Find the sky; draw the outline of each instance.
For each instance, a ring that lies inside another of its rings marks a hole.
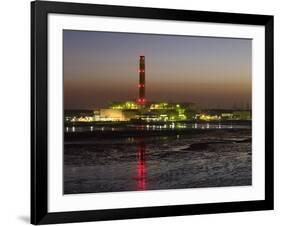
[[[140,55],[145,55],[146,77],[146,101],[191,102],[202,108],[231,108],[235,106],[245,106],[251,102],[252,87],[251,83],[252,63],[252,41],[248,39],[239,39],[208,37],[146,34],[91,31],[81,31],[63,30],[64,96],[64,109],[94,109],[107,106],[112,101],[136,100],[138,96],[138,68]]]

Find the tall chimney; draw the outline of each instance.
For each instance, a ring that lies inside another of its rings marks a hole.
[[[139,94],[138,101],[137,101],[140,105],[144,105],[146,101],[145,96],[145,56],[140,56],[139,61],[139,82],[138,86],[139,90]]]

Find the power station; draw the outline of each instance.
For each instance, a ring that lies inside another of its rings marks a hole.
[[[177,103],[159,102],[147,101],[146,96],[145,71],[145,55],[140,55],[138,59],[139,66],[138,67],[138,96],[133,100],[124,101],[118,102],[111,102],[107,108],[103,108],[98,110],[94,112],[94,117],[91,119],[94,121],[144,121],[150,122],[157,121],[181,121],[186,120],[191,117],[194,107],[194,103]]]
[[[95,122],[106,121],[110,122],[120,121],[143,122],[147,123],[154,122],[161,122],[159,123],[167,122],[190,121],[194,120],[199,121],[209,121],[232,120],[251,120],[251,111],[247,110],[214,110],[202,111],[198,109],[194,103],[186,102],[177,103],[173,102],[155,101],[151,101],[152,97],[148,102],[146,98],[145,71],[145,55],[140,55],[138,59],[139,65],[138,76],[139,74],[138,91],[138,96],[134,100],[120,101],[116,101],[109,103],[108,107],[94,110],[93,115],[84,116],[66,116],[66,122]]]

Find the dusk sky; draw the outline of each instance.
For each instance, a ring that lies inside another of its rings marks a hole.
[[[64,109],[89,109],[105,107],[112,101],[136,100],[138,93],[138,72],[139,56],[144,54],[146,67],[146,101],[193,102],[200,107],[213,108],[230,108],[234,105],[241,106],[251,102],[251,93],[252,41],[248,39],[240,39],[182,36],[103,32],[85,31],[71,31],[65,30],[63,34],[64,68]]]

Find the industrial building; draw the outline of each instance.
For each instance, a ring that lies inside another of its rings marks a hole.
[[[135,101],[115,102],[111,103],[107,109],[101,109],[96,113],[94,118],[98,121],[128,121],[132,120],[153,121],[174,121],[187,120],[192,118],[195,106],[194,104],[190,103],[183,104],[175,103],[157,102],[153,102],[147,101],[146,97],[145,70],[145,56],[141,55],[139,58],[139,75],[138,92],[138,96]]]
[[[136,121],[155,122],[159,121],[163,122],[168,121],[185,121],[194,120],[207,121],[230,120],[251,120],[251,111],[247,110],[206,110],[204,111],[197,109],[195,103],[179,103],[157,102],[151,102],[146,99],[145,68],[145,56],[141,55],[139,58],[139,68],[138,73],[139,77],[138,88],[138,96],[133,100],[118,102],[111,102],[107,108],[99,109],[86,116],[70,117],[66,117],[66,121],[78,122],[113,121]]]

